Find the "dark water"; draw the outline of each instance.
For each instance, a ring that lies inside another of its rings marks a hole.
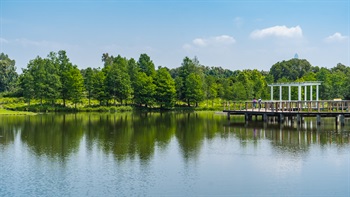
[[[346,127],[336,127],[331,119],[324,121],[321,126],[316,126],[314,119],[306,120],[304,125],[300,126],[288,124],[280,125],[272,123],[265,124],[257,122],[243,123],[243,119],[226,120],[226,116],[208,112],[198,113],[168,113],[138,114],[134,113],[112,114],[83,114],[23,116],[0,116],[0,196],[350,196],[350,120],[346,120]]]

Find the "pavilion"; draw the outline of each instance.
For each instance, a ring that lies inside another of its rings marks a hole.
[[[303,82],[295,82],[277,83],[267,85],[271,87],[271,101],[273,101],[273,88],[277,86],[278,88],[279,86],[279,100],[282,101],[282,87],[288,87],[288,101],[291,101],[291,87],[298,87],[298,101],[301,101],[301,90],[303,86],[304,88],[304,100],[307,101],[307,87],[310,86],[310,101],[312,101],[313,100],[312,95],[313,86],[316,86],[316,101],[320,100],[319,99],[319,85],[321,85],[321,81],[307,81]]]

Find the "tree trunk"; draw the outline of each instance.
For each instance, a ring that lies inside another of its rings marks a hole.
[[[187,104],[189,108],[190,106],[190,101],[191,100],[187,99]]]
[[[66,100],[67,99],[63,98],[63,106],[66,107]]]

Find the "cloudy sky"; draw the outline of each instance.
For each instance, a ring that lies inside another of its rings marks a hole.
[[[138,59],[141,53],[147,53],[156,65],[175,68],[180,66],[185,55],[192,58],[196,55],[202,65],[209,66],[219,66],[232,70],[251,69],[268,70],[275,62],[292,59],[297,52],[299,58],[308,60],[312,65],[332,68],[339,62],[349,66],[350,58],[350,0],[269,0],[263,1],[253,0],[127,0],[27,0],[0,0],[0,44],[1,52],[8,54],[11,59],[15,59],[18,71],[26,67],[28,62],[37,56],[46,57],[50,51],[66,50],[70,60],[80,68],[93,67],[102,67],[101,57],[104,52],[115,56],[119,54],[125,57]]]

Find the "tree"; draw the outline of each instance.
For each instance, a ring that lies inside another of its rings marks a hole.
[[[271,67],[270,69],[270,73],[274,78],[274,79],[276,83],[279,79],[284,77],[291,81],[295,81],[297,79],[302,77],[305,73],[309,72],[313,69],[311,65],[307,60],[303,59],[298,59],[294,58],[287,61],[278,62]]]
[[[212,100],[216,98],[218,93],[217,90],[218,89],[217,84],[214,77],[212,76],[207,76],[205,77],[206,85],[206,92],[205,90],[206,95],[206,99],[208,100]],[[213,102],[212,105],[213,107]]]
[[[117,97],[119,100],[122,105],[123,103],[123,101],[128,99],[130,98],[133,91],[132,88],[130,78],[128,71],[128,60],[118,55],[115,59],[115,61],[117,65],[118,78],[117,83],[118,88],[117,91]]]
[[[85,90],[87,91],[88,104],[90,107],[90,101],[92,97],[93,89],[94,85],[93,87],[93,76],[94,72],[92,68],[90,67],[86,68],[88,69],[82,70],[84,81]]]
[[[156,87],[154,83],[153,84],[153,79],[151,76],[147,76],[147,74],[143,72],[138,72],[136,78],[134,90],[134,99],[136,103],[141,104],[139,105],[145,104],[146,108],[149,105],[153,104],[155,100],[154,97],[156,89]]]
[[[138,61],[138,65],[140,69],[140,71],[146,73],[147,76],[151,76],[154,77],[156,73],[155,71],[155,67],[152,61],[148,55],[146,54],[141,54]]]
[[[76,109],[76,105],[79,101],[80,102],[84,95],[83,96],[84,88],[84,80],[82,75],[78,68],[75,66],[71,68],[67,74],[67,85],[69,90],[68,94],[68,98],[70,98],[74,104]]]
[[[105,73],[103,72],[99,69],[94,69],[93,76],[93,89],[92,94],[94,99],[98,100],[100,103],[101,106],[103,102],[106,98],[105,89],[106,91],[105,80]]]
[[[66,100],[69,99],[70,91],[69,87],[70,83],[69,79],[70,75],[70,72],[73,67],[73,66],[66,54],[67,53],[63,50],[60,50],[57,54],[53,52],[50,53],[49,56],[48,56],[58,69],[58,75],[59,75],[62,86],[60,90],[61,97],[63,100],[63,105],[66,106]]]
[[[193,87],[189,88],[186,86],[191,84],[186,82],[191,74],[195,74],[197,78],[198,76],[200,81],[201,86],[202,84],[201,91],[202,92],[201,96],[204,97],[203,88],[204,90],[203,84],[204,86],[204,75],[198,60],[199,59],[195,58],[193,60],[189,59],[191,58],[185,57],[181,66],[178,72],[178,76],[175,78],[176,86],[177,93],[180,100],[187,102],[188,105],[190,105],[189,100],[191,100],[194,95],[188,91]],[[204,98],[199,99],[203,101]],[[192,95],[187,95],[190,94]]]
[[[21,89],[23,96],[28,103],[29,107],[30,106],[30,102],[32,98],[33,99],[35,94],[34,89],[34,79],[32,75],[29,71],[28,69],[23,69],[22,72],[23,72],[21,76],[20,74],[19,81],[19,85]]]
[[[1,53],[0,56],[0,92],[9,91],[13,90],[16,81],[18,77],[18,74],[16,73],[15,60],[11,60],[8,56],[3,53]]]
[[[163,105],[167,107],[171,107],[174,105],[176,97],[175,81],[174,81],[169,72],[166,68],[161,68],[161,67],[157,70],[155,80],[156,93],[154,94],[156,95],[155,99],[160,106],[163,107]]]
[[[331,72],[326,68],[320,68],[320,70],[317,74],[316,72],[316,80],[322,82],[319,88],[320,99],[322,99],[326,100],[331,99],[331,82],[330,78]]]
[[[51,101],[53,105],[55,101],[59,97],[60,93],[61,84],[57,68],[51,60],[47,58],[43,59],[39,57],[35,59],[30,61],[28,64],[27,68],[29,73],[30,73],[31,77],[28,76],[26,79],[33,79],[33,83],[30,84],[33,86],[34,93],[34,97],[40,100],[41,105],[44,98],[45,99]]]
[[[204,97],[203,86],[203,82],[201,78],[202,77],[197,74],[193,73],[191,73],[188,77],[185,82],[186,90],[186,97],[188,106],[190,106],[191,101],[196,103],[196,107],[198,106],[198,102],[202,101]]]

